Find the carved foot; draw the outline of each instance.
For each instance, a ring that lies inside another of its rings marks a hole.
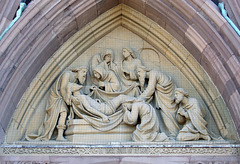
[[[62,136],[61,137],[57,137],[56,141],[59,141],[64,142],[69,141],[67,139]]]
[[[210,136],[202,135],[201,134],[201,138],[205,140],[210,141],[211,140]]]

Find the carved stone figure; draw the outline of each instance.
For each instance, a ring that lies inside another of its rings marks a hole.
[[[141,66],[142,64],[141,60],[136,57],[132,50],[131,50],[127,48],[123,48],[122,50],[122,54],[124,58],[121,64],[122,79],[121,79],[126,86],[128,86],[132,84],[133,82],[137,81],[137,74],[136,70],[137,66]]]
[[[98,81],[98,87],[101,89],[106,91],[107,92],[117,92],[121,90],[121,85],[117,77],[113,71],[109,70],[109,71],[100,66],[98,66],[93,69],[94,78],[95,77]]]
[[[149,104],[148,105],[145,101],[139,102],[135,100],[136,101],[128,102],[123,104],[124,116],[123,121],[128,124],[132,125],[136,125],[136,129],[133,133],[132,138],[133,141],[140,142],[145,142],[160,141],[158,142],[164,141],[168,141],[168,138],[165,133],[159,133],[159,122],[154,108]],[[138,125],[138,119],[140,116],[140,122]]]
[[[158,109],[160,109],[164,124],[169,132],[171,137],[176,137],[177,134],[180,129],[175,118],[176,109],[176,105],[174,102],[174,90],[175,86],[170,76],[168,76],[157,70],[151,70],[144,66],[138,66],[137,68],[137,72],[140,83],[141,88],[144,88],[145,83],[146,79],[148,79],[148,83],[146,88],[140,96],[140,98],[144,99],[146,101],[150,101],[153,97],[155,102],[154,106]]]
[[[110,49],[106,49],[104,53],[101,54],[97,54],[92,57],[89,64],[89,71],[91,80],[93,84],[97,85],[98,81],[95,77],[93,71],[95,68],[100,66],[104,68],[104,69],[108,71],[110,70],[117,74],[118,74],[117,71],[118,73],[117,65],[112,61],[114,60],[113,51]]]
[[[58,133],[56,140],[61,141],[67,140],[63,137],[63,133],[66,128],[66,120],[67,114],[69,111],[68,105],[72,104],[71,103],[71,95],[72,93],[69,86],[69,83],[76,83],[79,81],[81,85],[85,82],[87,70],[88,70],[87,67],[77,67],[79,68],[74,68],[63,72],[53,85],[50,91],[50,93],[48,107],[46,110],[46,113],[44,121],[40,127],[38,131],[38,134],[28,134],[26,137],[27,140],[33,140],[33,139],[45,141],[51,139],[55,127],[57,127]]]
[[[99,63],[99,66],[101,66],[107,70],[111,70],[115,72],[116,70],[117,65],[112,61],[114,60],[113,51],[110,49],[106,49],[104,53],[102,55],[102,59],[103,59],[101,63]]]
[[[201,108],[199,103],[197,99],[189,97],[188,93],[182,88],[179,88],[175,89],[175,102],[179,105],[178,107],[177,116],[176,116],[179,123],[183,124],[183,128],[179,131],[179,135],[178,133],[177,138],[179,141],[186,141],[197,140],[202,139],[210,141],[212,139],[211,138],[206,127],[207,123],[204,119],[205,113],[205,109]]]
[[[72,105],[74,113],[80,118],[82,118],[95,128],[101,131],[107,131],[112,129],[119,125],[122,121],[123,115],[123,113],[121,109],[121,105],[123,102],[136,100],[136,98],[129,96],[124,95],[120,95],[106,102],[102,102],[99,100],[94,99],[87,95],[80,95],[76,96],[72,96]]]
[[[95,55],[91,58],[91,59],[89,63],[89,70],[90,76],[93,76],[93,69],[100,64],[103,60],[101,54],[97,54]]]

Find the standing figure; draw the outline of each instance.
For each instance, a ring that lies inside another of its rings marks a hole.
[[[190,98],[187,92],[182,88],[177,88],[175,91],[175,102],[179,105],[177,113],[177,119],[179,123],[183,124],[183,128],[180,130],[178,135],[177,136],[177,140],[182,141],[189,141],[193,140],[195,141],[201,139],[207,140],[210,141],[211,139],[209,135],[208,131],[206,127],[207,123],[204,119],[205,113],[205,109],[201,108],[199,103],[197,99],[193,98]]]
[[[121,85],[117,77],[113,71],[104,69],[103,67],[99,66],[97,68],[96,66],[93,70],[94,77],[98,80],[98,85],[99,89],[105,90],[107,92],[119,92],[121,89]]]
[[[67,114],[69,110],[68,106],[71,105],[71,96],[72,92],[70,90],[69,83],[76,83],[79,81],[80,84],[83,84],[85,82],[87,70],[88,70],[87,67],[77,67],[79,68],[74,68],[63,72],[53,85],[50,90],[50,94],[49,98],[48,107],[46,110],[45,118],[44,121],[40,127],[38,131],[38,134],[30,134],[26,136],[27,141],[28,140],[34,140],[34,139],[43,141],[47,141],[51,139],[54,130],[55,130],[56,127],[58,131],[58,134],[56,140],[59,141],[63,141],[67,140],[63,137],[63,133],[66,128],[66,120]]]
[[[149,104],[143,101],[141,102],[134,101],[132,102],[123,103],[123,105],[124,115],[123,120],[126,124],[135,125],[137,124],[136,129],[133,133],[132,138],[133,141],[140,142],[145,142],[160,141],[158,142],[164,141],[168,141],[168,138],[165,133],[159,133],[159,122],[154,108]],[[140,117],[139,125],[138,123],[138,119]]]
[[[170,76],[168,76],[157,70],[151,70],[147,68],[144,66],[138,66],[137,69],[138,76],[141,88],[145,90],[143,92],[140,96],[143,100],[148,101],[154,98],[154,102],[155,102],[154,106],[158,109],[160,109],[164,124],[169,132],[169,136],[173,138],[177,136],[179,130],[180,130],[176,120],[175,118],[176,110],[176,105],[174,102],[174,92],[175,86]],[[145,86],[146,79],[148,79],[148,83],[146,89],[144,89],[144,84]]]

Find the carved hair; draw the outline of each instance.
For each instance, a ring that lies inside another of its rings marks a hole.
[[[182,88],[176,88],[175,91],[176,92],[182,93],[185,97],[189,97],[189,94]]]
[[[69,69],[70,71],[75,72],[81,71],[82,69],[86,69],[88,72],[88,67],[86,66],[78,66],[80,67],[70,68]]]
[[[145,66],[137,66],[137,69],[135,70],[140,70],[138,69],[148,72],[152,70],[150,69]]]
[[[129,52],[132,57],[132,58],[136,59],[137,58],[131,49],[127,48],[122,48],[125,49]]]

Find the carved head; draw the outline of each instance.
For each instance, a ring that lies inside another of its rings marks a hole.
[[[146,77],[146,73],[152,70],[150,70],[150,69],[144,66],[137,66],[137,69],[136,67],[137,74],[139,78],[142,77],[143,78],[144,77],[145,78]]]
[[[101,78],[101,74],[95,70],[93,72],[95,78],[100,79]]]
[[[147,75],[147,71],[148,72],[151,70],[144,66],[138,66],[136,70],[137,70],[137,74],[140,84],[141,88],[143,88],[144,87],[145,79]]]
[[[104,80],[105,79],[107,75],[107,71],[102,67],[100,66],[98,66],[94,68],[93,71],[94,77],[100,80]]]
[[[135,59],[136,57],[131,49],[125,48],[123,48],[122,53],[125,59],[126,58],[130,56]]]
[[[86,75],[88,70],[88,68],[84,66],[79,66],[81,67],[78,67],[70,69],[71,71],[75,73],[75,77],[79,80],[80,84],[83,84],[84,83],[86,79]]]
[[[175,103],[179,104],[180,103],[181,103],[184,98],[185,97],[189,97],[188,93],[182,88],[176,88],[175,91],[175,97],[174,95],[175,99]]]
[[[105,53],[103,54],[102,55],[102,59],[108,63],[112,61],[113,59],[113,51],[110,49],[106,49]]]

